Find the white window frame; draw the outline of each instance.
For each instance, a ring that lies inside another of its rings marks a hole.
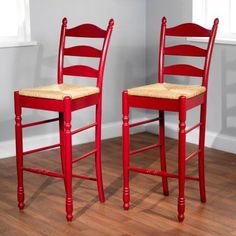
[[[218,16],[214,16],[211,20],[208,16],[207,5],[208,0],[192,0],[192,22],[195,23],[199,24],[207,28],[211,28],[214,20],[214,18],[218,17]],[[231,22],[231,18],[229,16],[229,20],[227,22],[227,27],[225,27],[229,30],[222,29],[220,28],[221,18],[219,17],[219,27],[217,32],[216,39],[216,43],[229,44],[231,44],[236,45],[236,33],[230,32],[230,24],[236,24],[236,22]],[[188,38],[188,40],[204,42],[207,41],[203,38]],[[214,4],[215,5],[211,7],[217,7],[217,1],[229,1],[229,4],[231,4],[231,1],[236,1],[234,0],[215,0]],[[231,14],[230,7],[229,7],[228,11],[224,13],[228,16]],[[222,31],[225,30],[224,32]]]
[[[5,47],[29,46],[33,45],[37,45],[37,42],[31,40],[30,21],[30,15],[29,0],[18,0],[16,1],[17,17],[17,26],[16,24],[17,30],[17,34],[15,35],[8,35],[0,36],[0,48]],[[5,1],[7,1],[8,0],[2,0],[0,3],[0,8],[2,3],[3,5]],[[8,27],[7,25],[7,21],[6,21],[2,23]]]

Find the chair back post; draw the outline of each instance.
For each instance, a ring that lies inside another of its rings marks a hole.
[[[208,86],[208,82],[210,66],[211,59],[214,45],[215,41],[216,34],[219,22],[219,20],[220,19],[216,18],[212,27],[211,35],[208,44],[207,51],[207,55],[205,61],[204,67],[204,71],[205,71],[202,83],[202,87],[203,86],[207,88]]]
[[[106,35],[104,40],[102,50],[102,54],[100,59],[98,71],[99,71],[97,82],[97,86],[100,90],[100,93],[102,93],[103,76],[104,74],[105,65],[107,54],[108,49],[112,32],[113,31],[114,21],[113,19],[110,19],[108,24],[107,29]]]
[[[165,39],[165,35],[167,19],[164,17],[163,16],[162,21],[160,37],[159,53],[158,70],[158,81],[159,83],[163,83],[164,81],[164,75],[163,71],[164,65],[164,53]]]
[[[65,39],[65,34],[67,26],[67,18],[63,18],[61,28],[60,40],[59,45],[58,63],[58,84],[62,84],[63,82],[63,75],[64,59],[64,55]]]

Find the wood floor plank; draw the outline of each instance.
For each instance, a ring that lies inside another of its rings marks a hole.
[[[204,205],[199,199],[199,189],[198,182],[186,181],[186,219],[182,224],[177,221],[177,209],[178,181],[174,179],[169,179],[170,196],[166,197],[162,193],[161,177],[131,173],[130,177],[131,195],[131,206],[129,211],[124,211],[122,207],[122,186],[123,182],[122,169],[122,154],[121,137],[102,141],[102,158],[103,174],[106,202],[102,205],[98,199],[96,182],[73,179],[74,221],[68,224],[65,218],[65,198],[64,185],[62,180],[29,173],[24,174],[26,208],[22,211],[18,211],[16,199],[16,176],[15,157],[0,160],[0,236],[6,236],[17,235],[21,236],[52,235],[63,236],[61,235],[104,236],[108,235],[121,236],[163,235],[176,236],[180,235],[195,236],[236,235],[236,155],[212,149],[206,148],[206,175],[207,201]],[[59,150],[47,151],[25,157],[24,162],[27,166],[47,168],[51,170],[61,172]],[[160,165],[159,150],[150,150],[131,157],[131,165],[144,168],[159,169]],[[174,173],[178,171],[177,161],[178,147],[178,141],[166,138],[167,164],[168,170]],[[155,135],[146,133],[132,135],[131,140],[132,149],[138,148],[155,143],[158,139]],[[94,163],[94,157],[91,156],[74,165],[74,172],[83,175],[95,176]],[[92,148],[94,144],[90,143],[73,147],[74,158]],[[188,163],[187,170],[188,174],[197,176],[197,159],[193,159]],[[188,144],[187,149],[188,153],[196,149],[196,145]]]

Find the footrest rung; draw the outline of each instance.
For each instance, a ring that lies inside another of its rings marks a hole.
[[[83,131],[93,127],[97,125],[96,121],[95,123],[93,123],[89,125],[82,127],[71,132],[72,136],[73,135],[75,134]]]
[[[58,178],[64,178],[64,175],[59,173],[43,169],[34,168],[30,168],[24,167],[23,170],[29,172],[35,173],[43,175],[45,175]]]
[[[55,118],[51,119],[45,120],[29,123],[25,124],[22,124],[22,128],[24,128],[38,125],[43,124],[50,123],[56,121],[60,120],[58,119],[60,118]]]
[[[72,174],[72,177],[83,179],[87,180],[96,181],[97,179],[92,177],[79,175],[75,174]]]
[[[156,118],[147,120],[146,120],[134,123],[129,125],[130,128],[133,127],[144,124],[150,123],[156,121],[160,120],[159,119],[159,117]]]
[[[199,123],[190,128],[186,130],[186,134],[195,129],[201,126],[202,124],[203,123]]]
[[[145,169],[133,167],[129,167],[129,170],[132,171],[145,174],[159,176],[164,176],[172,178],[178,178],[178,175],[166,172],[160,171],[149,169]]]
[[[53,145],[45,146],[45,147],[34,149],[27,151],[23,152],[23,155],[27,155],[33,153],[42,151],[58,147],[61,145],[59,144],[55,144]]]
[[[160,171],[149,169],[145,169],[134,167],[129,167],[129,170],[132,171],[144,174],[159,176],[163,176],[171,178],[177,178],[178,180],[179,176],[176,174],[170,173],[162,171]],[[190,180],[200,181],[198,177],[189,176],[185,176],[185,179]]]
[[[199,181],[199,178],[197,177],[189,176],[185,176],[185,179],[190,180]]]
[[[129,155],[133,155],[141,152],[144,151],[152,149],[157,148],[161,146],[160,144],[152,144],[154,145],[150,145],[136,150],[131,151],[129,154]]]
[[[83,159],[95,153],[96,153],[97,149],[95,149],[93,150],[88,152],[73,160],[72,159],[72,163],[74,163]]]
[[[184,159],[187,161],[191,160],[193,158],[199,154],[200,153],[200,149],[198,150],[197,150],[192,153],[187,157]]]

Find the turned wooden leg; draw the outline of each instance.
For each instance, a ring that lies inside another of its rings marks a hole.
[[[181,96],[179,99],[179,126],[179,149],[178,153],[179,157],[178,163],[179,183],[179,187],[178,206],[178,219],[181,223],[184,219],[185,205],[185,169],[186,161],[185,163],[186,149],[186,129],[185,131],[186,125],[186,97]]]
[[[16,148],[16,156],[17,174],[17,178],[18,182],[17,193],[18,205],[19,209],[23,209],[24,207],[24,195],[23,176],[23,142],[22,129],[22,125],[21,123],[22,119],[21,115],[22,111],[20,104],[20,96],[18,92],[15,92],[14,96],[15,102],[15,128]]]
[[[162,110],[160,111],[159,112],[159,141],[161,146],[160,147],[160,157],[161,171],[166,172],[166,158],[165,141],[165,128],[164,111]],[[168,186],[168,180],[166,176],[162,176],[162,181],[163,191],[164,195],[168,196],[169,195]]]
[[[101,99],[98,104],[96,106],[96,123],[97,123],[95,131],[96,150],[95,157],[96,169],[97,187],[99,195],[99,199],[101,203],[105,202],[105,199],[103,185],[102,173],[101,158],[101,122],[102,110]]]
[[[122,139],[123,143],[123,208],[126,210],[130,209],[129,208],[130,197],[129,182],[129,110],[127,98],[128,96],[127,91],[124,91],[122,95],[123,103],[122,109],[123,111],[123,121],[122,130],[123,135]]]
[[[60,146],[60,151],[61,163],[62,173],[65,174],[65,145],[64,124],[64,114],[63,112],[59,112],[59,130]],[[66,188],[65,179],[64,177],[64,179],[64,184]]]
[[[64,174],[65,166],[65,148],[64,144],[65,146],[64,137],[64,114],[61,112],[59,112],[59,126],[60,142],[60,151],[61,161],[62,171]]]
[[[206,197],[205,184],[205,180],[204,161],[204,156],[205,142],[205,138],[206,120],[206,101],[205,103],[201,105],[200,122],[201,123],[199,137],[199,148],[200,150],[198,162],[199,166],[199,179],[200,197],[202,202],[206,202]]]
[[[72,188],[72,144],[71,125],[71,98],[69,97],[65,97],[64,100],[64,127],[64,132],[65,146],[64,144],[65,150],[65,162],[64,177],[65,181],[66,197],[66,217],[68,221],[72,221],[73,215],[73,207]]]

